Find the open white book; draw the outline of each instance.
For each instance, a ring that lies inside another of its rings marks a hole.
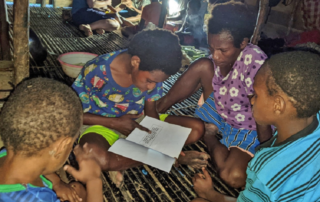
[[[115,142],[109,149],[109,151],[134,160],[139,161],[146,164],[167,172],[170,172],[172,166],[175,161],[175,158],[178,158],[183,147],[191,131],[191,129],[161,121],[150,117],[146,116],[140,124],[145,127],[152,131],[150,134],[137,128],[133,130],[131,134],[125,139],[120,139]]]

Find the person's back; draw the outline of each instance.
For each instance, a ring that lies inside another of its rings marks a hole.
[[[144,7],[143,9],[141,18],[145,20],[145,25],[146,25],[150,22],[158,26],[160,14],[161,12],[161,4],[157,1],[153,1],[152,3]]]

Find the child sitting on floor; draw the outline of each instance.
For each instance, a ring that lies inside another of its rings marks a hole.
[[[88,62],[83,68],[80,74],[72,86],[79,95],[83,105],[84,113],[84,125],[99,125],[87,129],[81,136],[79,141],[81,145],[88,143],[104,171],[120,171],[143,164],[107,151],[110,147],[119,137],[119,134],[128,135],[136,128],[146,131],[150,131],[140,125],[134,120],[140,117],[143,113],[148,116],[159,119],[156,109],[155,101],[161,98],[163,93],[162,82],[178,71],[181,66],[182,52],[177,36],[168,31],[160,29],[153,30],[145,30],[138,33],[131,41],[127,50],[122,50],[99,56]],[[199,120],[188,117],[179,117],[163,115],[159,118],[168,122],[191,128],[193,129],[185,144],[190,144],[200,139],[204,132],[204,124]],[[178,163],[199,165],[199,167],[206,166],[208,157],[207,154],[195,151],[185,152],[185,158]],[[116,185],[120,186],[123,179],[121,172],[110,172],[111,178]]]
[[[72,19],[74,23],[78,26],[80,30],[84,32],[87,37],[93,35],[93,29],[99,34],[103,34],[106,32],[110,32],[118,29],[124,26],[134,26],[131,22],[120,16],[116,10],[111,6],[111,0],[73,0],[72,11],[71,10],[72,15]]]
[[[200,13],[201,4],[200,0],[190,0],[187,5],[187,14],[183,23],[179,31],[175,33],[179,36],[180,42],[183,45],[193,45],[197,48],[199,48],[203,38],[205,37],[205,34],[203,28],[204,22],[204,18],[203,14]]]
[[[11,202],[29,202],[37,201],[56,202],[61,201],[78,202],[82,201],[93,202],[102,202],[102,183],[100,177],[101,170],[95,160],[88,158],[89,149],[85,148],[83,149],[78,146],[75,150],[75,154],[79,164],[80,170],[78,171],[68,165],[64,169],[71,174],[78,180],[86,184],[87,192],[80,183],[75,182],[68,185],[62,182],[54,172],[63,166],[72,149],[73,144],[78,137],[80,128],[82,124],[82,109],[80,101],[77,95],[67,86],[54,80],[42,78],[37,78],[22,82],[15,90],[5,104],[1,111],[0,118],[0,134],[5,146],[0,152],[0,201]]]
[[[255,94],[251,100],[253,115],[257,123],[263,125],[274,125],[277,129],[273,137],[269,140],[256,148],[257,151],[254,157],[249,163],[247,169],[247,176],[245,190],[240,193],[237,201],[279,201],[283,202],[290,201],[308,202],[315,201],[319,201],[320,195],[320,186],[319,182],[320,168],[320,126],[319,122],[320,116],[320,96],[319,92],[320,88],[320,58],[319,54],[312,53],[307,51],[299,51],[295,51],[282,53],[274,56],[267,60],[255,76],[254,85]],[[199,173],[193,180],[195,189],[201,199],[196,199],[192,202],[218,201],[220,202],[227,201],[233,201],[214,190],[211,178],[204,168],[205,180]]]

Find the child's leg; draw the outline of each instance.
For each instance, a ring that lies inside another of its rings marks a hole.
[[[205,130],[203,121],[202,121],[199,119],[190,117],[182,116],[169,116],[165,118],[165,122],[166,122],[178,125],[189,128],[193,129],[192,130],[186,141],[185,145],[189,145],[196,142],[203,137]]]
[[[105,171],[120,171],[118,172],[113,172],[110,177],[117,187],[120,187],[123,181],[123,174],[121,171],[125,170],[129,168],[138,166],[143,164],[140,162],[138,162],[128,158],[109,152],[108,153],[108,149],[112,146],[111,145],[102,134],[96,133],[87,133],[80,138],[79,144],[82,146],[86,143],[88,144],[89,148],[91,148],[93,157],[97,160],[100,165],[102,170]],[[109,130],[111,129],[106,129]]]
[[[216,165],[218,171],[220,176],[226,183],[232,187],[239,188],[244,187],[246,178],[246,170],[248,163],[252,158],[248,153],[236,147],[232,147],[229,149],[219,141],[215,135],[206,133],[204,136],[204,140],[207,147],[212,160],[212,163]]]
[[[165,123],[166,122],[182,126],[189,128],[193,129],[192,130],[189,136],[186,141],[185,145],[188,145],[194,143],[200,139],[204,134],[205,129],[204,128],[204,123],[199,119],[194,118],[190,117],[178,116],[169,116],[165,119]],[[188,165],[194,168],[200,169],[202,167],[206,167],[208,162],[209,155],[204,152],[192,151],[185,151],[185,156],[180,156],[178,159],[178,163]]]
[[[226,183],[233,187],[241,187],[245,185],[247,164],[253,155],[255,146],[259,143],[257,139],[257,135],[256,131],[242,130],[231,127],[217,112],[215,105],[214,96],[212,92],[209,97],[206,101],[201,107],[197,109],[195,114],[203,120],[204,120],[210,124],[205,124],[206,130],[204,137],[204,140],[208,148],[211,159],[216,166],[220,176]],[[216,135],[219,130],[223,137],[221,143],[216,136]]]
[[[90,24],[91,29],[93,30],[97,30],[102,29],[108,32],[111,32],[116,30],[120,28],[120,26],[119,22],[114,19],[101,19],[103,20],[99,20]]]

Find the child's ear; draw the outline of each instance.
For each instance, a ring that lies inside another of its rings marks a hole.
[[[137,56],[132,56],[131,59],[131,64],[134,68],[135,70],[139,70],[140,60],[141,59]]]
[[[286,108],[286,104],[285,101],[282,96],[278,95],[276,95],[274,99],[274,111],[276,115],[278,115],[283,114]]]
[[[55,150],[54,156],[55,158],[59,158],[60,156],[64,154],[66,149],[70,148],[70,144],[74,143],[73,142],[73,138],[71,137],[64,137],[57,141],[57,144]]]

